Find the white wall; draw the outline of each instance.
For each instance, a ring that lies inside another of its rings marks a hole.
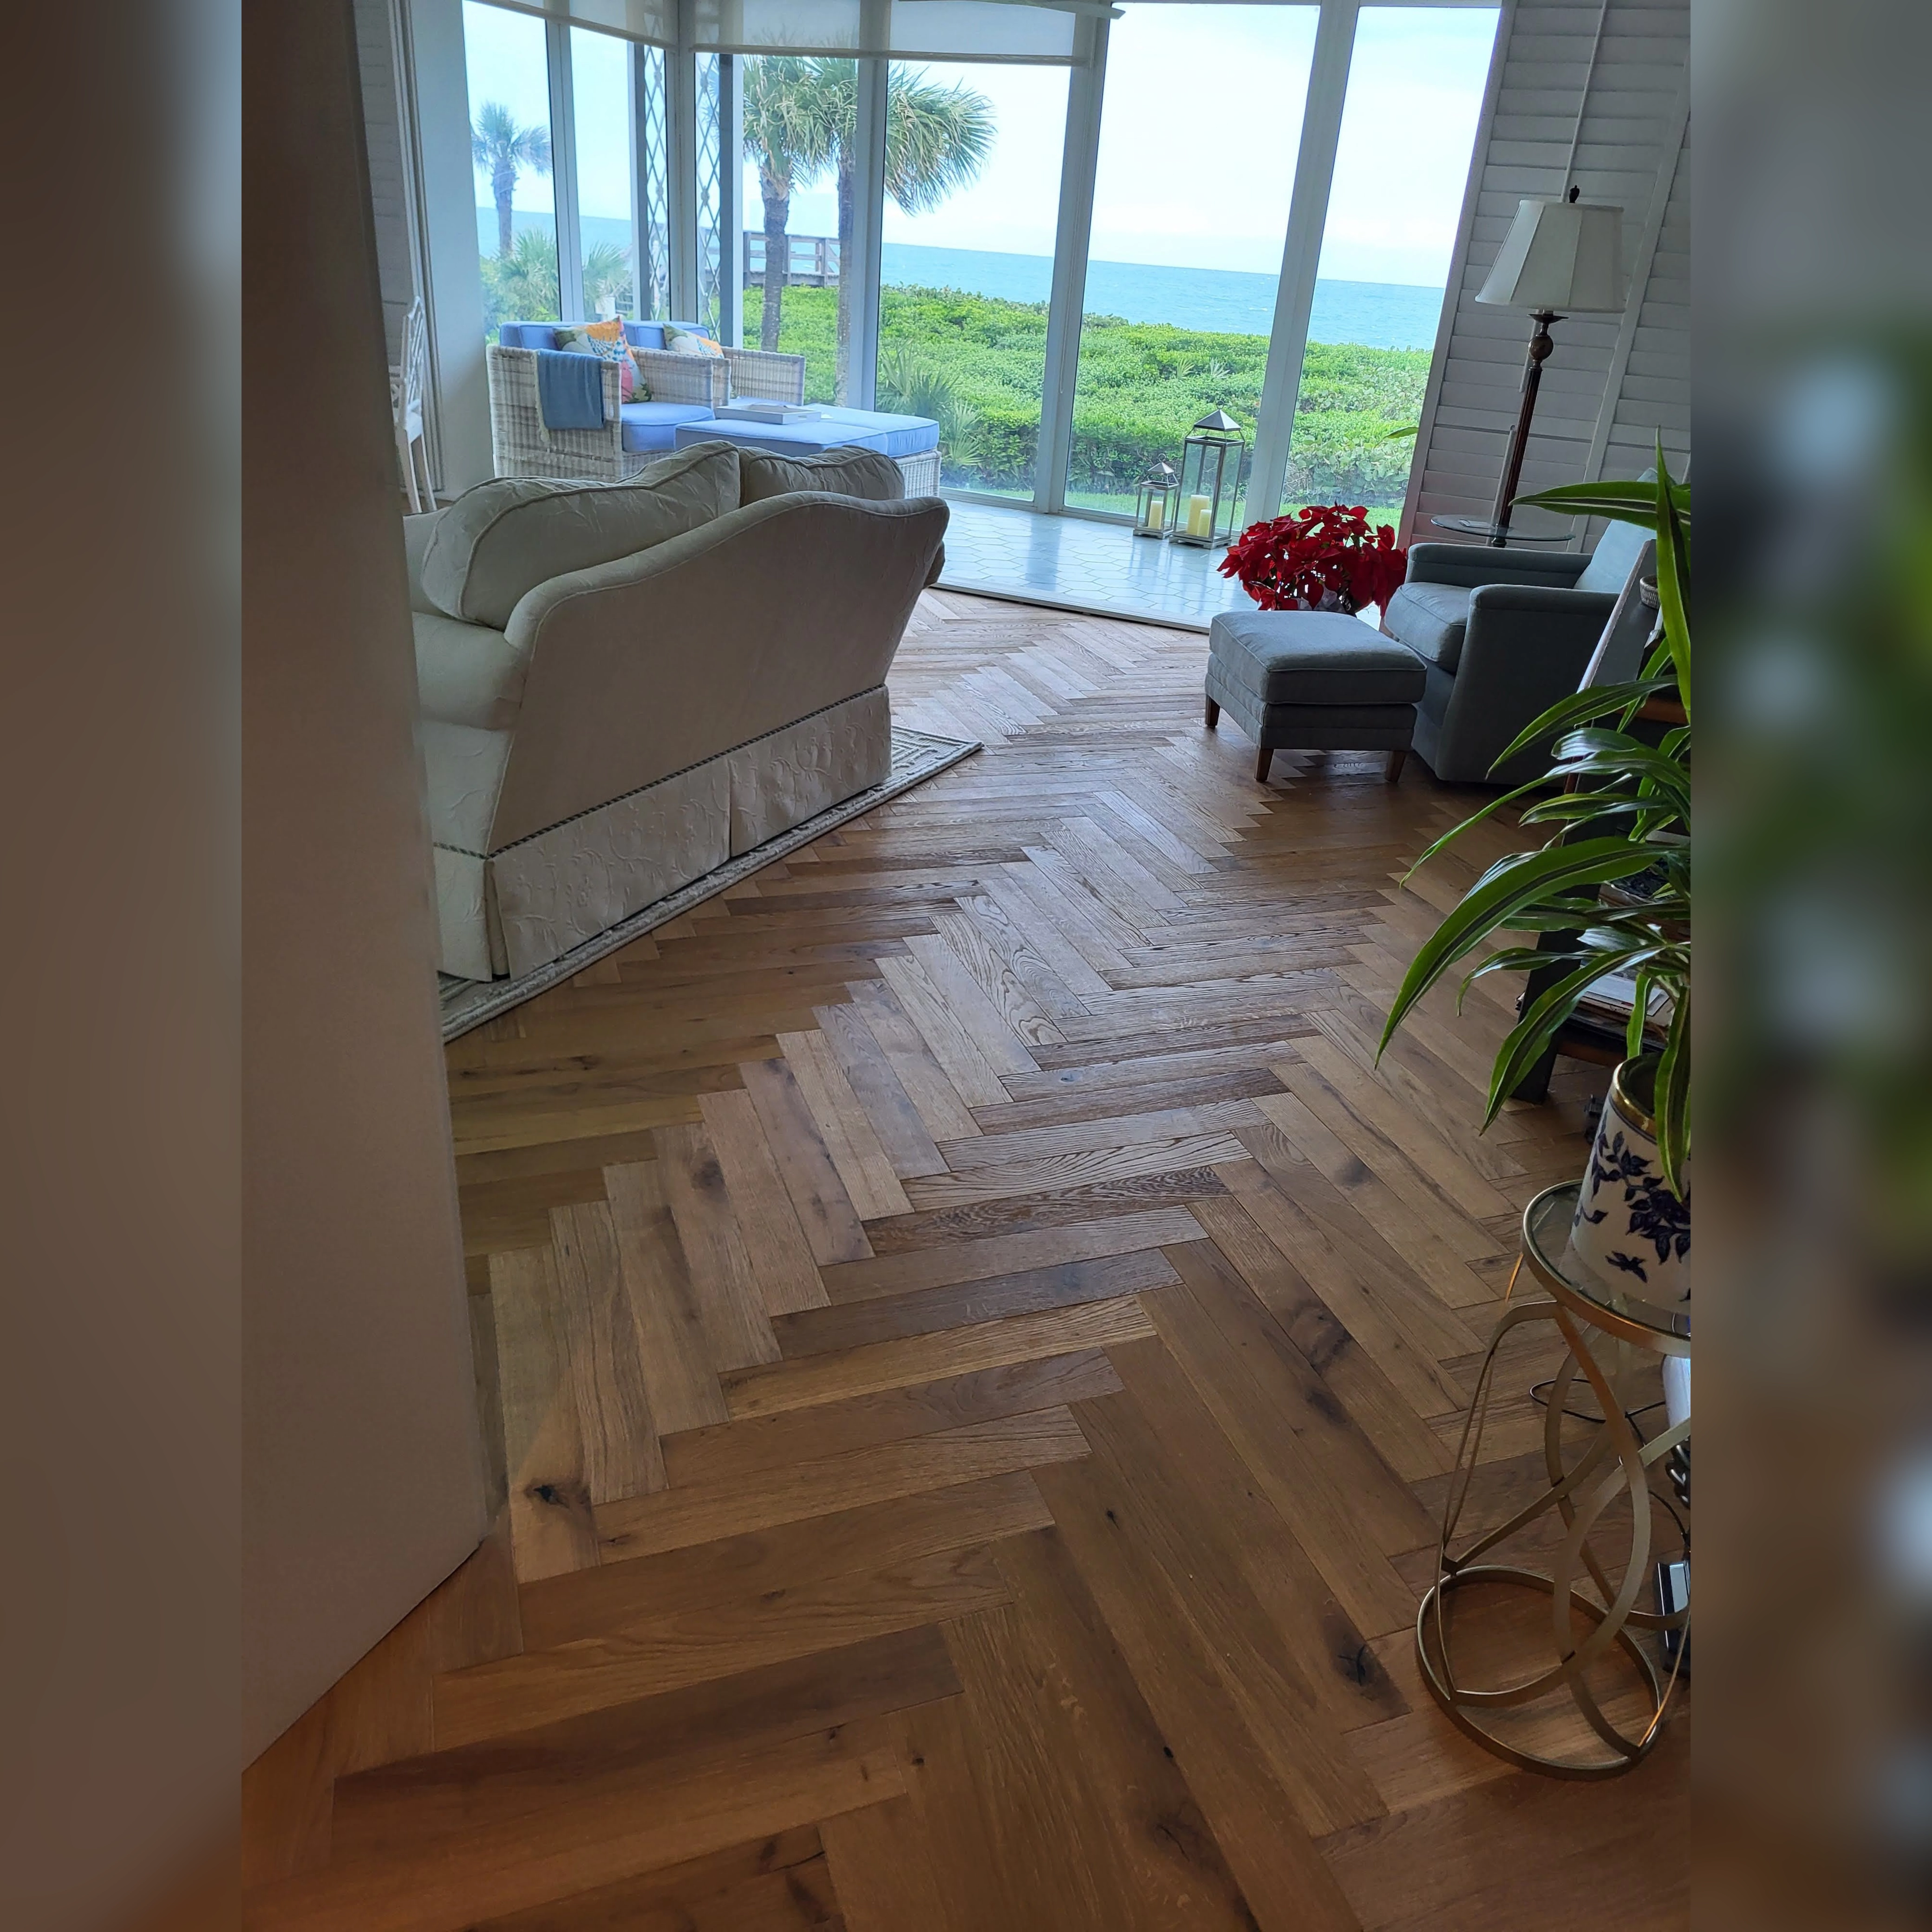
[[[1652,461],[1660,430],[1668,454],[1682,460],[1690,440],[1690,167],[1688,136],[1689,0],[1516,0],[1498,36],[1499,82],[1472,170],[1463,244],[1434,362],[1403,524],[1402,541],[1438,539],[1431,515],[1489,514],[1516,416],[1531,318],[1474,302],[1522,196],[1559,194],[1574,181],[1586,200],[1616,202],[1624,208],[1626,259],[1633,272],[1631,302],[1624,316],[1577,317],[1556,325],[1521,479],[1525,492],[1601,476],[1634,476]]]
[[[244,324],[279,350],[244,367],[242,436],[247,499],[243,565],[244,1567],[242,1642],[244,1747],[257,1754],[472,1552],[485,1528],[485,1499],[436,998],[435,916],[421,763],[413,736],[417,695],[373,229],[356,92],[351,0],[258,9],[249,26],[244,168]],[[302,370],[302,433],[290,434],[290,368]]]

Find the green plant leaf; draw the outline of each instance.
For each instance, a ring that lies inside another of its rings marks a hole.
[[[1493,1121],[1502,1106],[1548,1047],[1562,1024],[1570,1016],[1580,998],[1604,969],[1594,961],[1569,974],[1545,990],[1530,1004],[1503,1043],[1495,1064],[1482,1126],[1486,1129]]]
[[[1677,674],[1679,698],[1688,723],[1692,714],[1692,668],[1690,637],[1686,600],[1689,586],[1688,512],[1679,506],[1676,489],[1665,465],[1660,436],[1658,443],[1658,511],[1657,556],[1659,601],[1664,634]]]
[[[1377,1050],[1383,1051],[1402,1020],[1450,964],[1508,922],[1512,914],[1537,910],[1540,903],[1583,886],[1597,886],[1634,875],[1655,862],[1648,849],[1616,838],[1545,847],[1536,852],[1510,855],[1490,867],[1418,951],[1401,984]]]
[[[1516,505],[1615,518],[1658,530],[1661,506],[1658,483],[1628,480],[1598,482],[1558,486],[1539,492],[1519,496],[1513,500]],[[1679,484],[1682,514],[1688,524],[1690,513],[1688,490]],[[1660,448],[1658,468],[1660,478],[1666,474]]]
[[[1675,688],[1675,677],[1657,676],[1624,684],[1594,687],[1569,694],[1548,708],[1526,727],[1494,761],[1490,770],[1496,770],[1545,740],[1559,733],[1624,710],[1647,698]]]

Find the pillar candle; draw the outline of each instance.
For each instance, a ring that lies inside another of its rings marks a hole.
[[[1163,530],[1166,520],[1166,499],[1156,495],[1150,499],[1142,527],[1150,532],[1159,532]]]
[[[1193,536],[1204,537],[1210,535],[1211,500],[1208,495],[1198,494],[1191,496],[1189,501],[1187,524],[1188,534]]]

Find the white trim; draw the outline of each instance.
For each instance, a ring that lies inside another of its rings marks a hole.
[[[556,255],[560,316],[566,320],[590,320],[585,314],[581,246],[576,187],[576,130],[569,22],[553,16],[544,22],[550,117],[554,238]]]
[[[1361,0],[1324,0],[1311,65],[1281,272],[1255,436],[1246,512],[1249,522],[1274,516],[1282,500],[1354,47]]]
[[[1070,70],[1042,385],[1041,424],[1036,441],[1034,506],[1050,514],[1064,509],[1095,190],[1109,31],[1106,20],[1082,21],[1076,34],[1091,35],[1086,60]]]
[[[666,53],[666,126],[669,288],[668,305],[670,318],[696,321],[699,302],[697,165],[697,56],[686,44]]]
[[[851,287],[846,392],[848,406],[868,410],[874,402],[879,347],[883,222],[890,101],[890,61],[883,56],[866,56],[857,59],[852,252],[854,263],[839,262],[840,286]],[[862,40],[872,40],[888,11],[889,0],[865,0]]]

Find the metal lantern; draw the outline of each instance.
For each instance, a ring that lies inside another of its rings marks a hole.
[[[1179,476],[1173,466],[1162,460],[1138,487],[1134,528],[1136,536],[1158,539],[1166,536],[1174,520],[1174,511],[1178,494]]]
[[[1198,421],[1184,442],[1180,484],[1170,536],[1174,543],[1226,548],[1232,544],[1240,528],[1239,511],[1248,444],[1239,423],[1218,408]]]

